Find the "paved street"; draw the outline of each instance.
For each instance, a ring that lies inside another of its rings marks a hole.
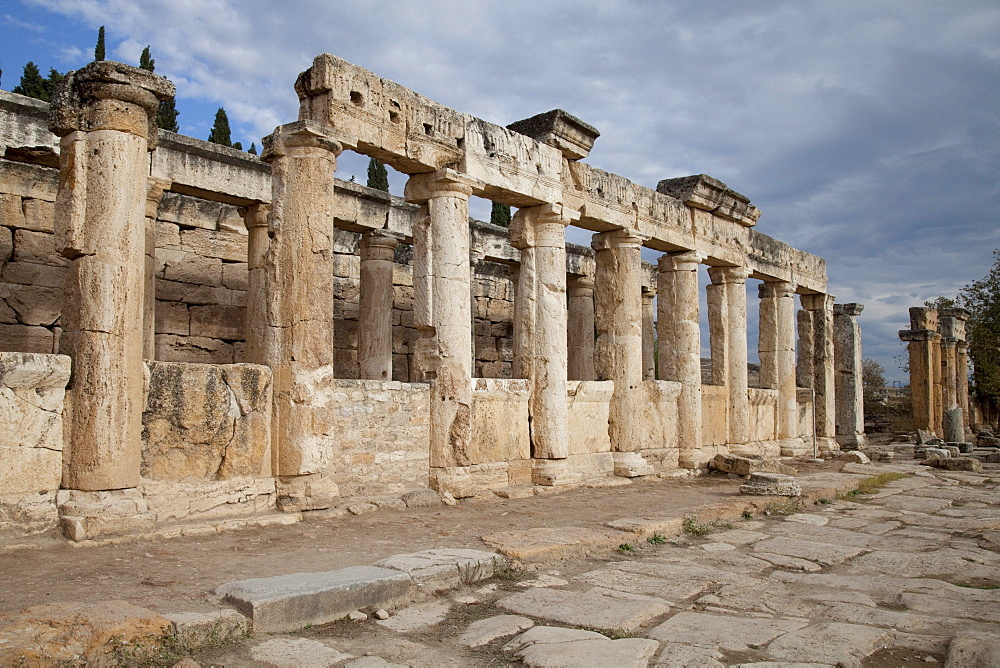
[[[535,572],[509,571],[398,611],[385,620],[343,621],[286,635],[263,636],[199,657],[204,661],[234,665],[474,665],[587,666],[866,665],[1000,666],[1000,492],[995,471],[978,475],[907,466],[917,474],[888,483],[874,494],[825,499],[796,514],[779,500],[768,514],[714,524],[689,521],[682,535],[639,537],[600,558],[573,558],[543,565]]]

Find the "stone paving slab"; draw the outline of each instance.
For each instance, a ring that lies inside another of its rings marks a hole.
[[[255,645],[250,650],[250,655],[253,661],[269,668],[293,668],[308,667],[325,668],[354,657],[314,640],[302,638],[275,638]]]
[[[666,621],[650,630],[647,635],[654,639],[696,645],[707,646],[732,651],[742,651],[748,649],[750,645],[763,645],[779,636],[806,626],[808,622],[803,619],[793,619],[747,618],[735,616],[682,611],[672,616]]]
[[[631,638],[612,640],[601,634],[582,630],[541,626],[530,629],[514,639],[503,648],[523,660],[526,665],[534,667],[585,666],[596,668],[645,668],[658,649],[658,642],[649,639]]]
[[[419,585],[432,592],[454,588],[464,583],[471,583],[492,577],[495,563],[498,557],[496,553],[481,550],[452,548],[442,548],[391,556],[376,562],[375,566],[406,572]]]
[[[886,640],[893,638],[893,632],[888,629],[852,624],[834,622],[816,624],[790,632],[771,642],[767,648],[768,654],[775,658],[796,661],[806,657],[813,661],[833,665],[842,665],[846,668],[859,667],[863,658],[873,653],[884,644]]]
[[[481,537],[482,541],[502,554],[515,560],[542,563],[554,561],[572,556],[579,556],[592,553],[605,548],[613,548],[629,539],[628,534],[618,531],[604,531],[579,527],[570,527],[548,528],[543,527],[519,531],[507,531],[490,534]]]
[[[799,558],[829,566],[843,562],[862,553],[862,548],[824,543],[812,540],[781,537],[764,540],[754,544],[752,550],[756,552],[776,554]]]
[[[634,630],[647,621],[665,613],[670,609],[670,603],[661,599],[595,587],[587,592],[566,591],[547,589],[534,589],[514,594],[500,601],[498,606],[513,613],[554,621],[560,623],[597,629]]]
[[[389,607],[406,599],[414,585],[409,575],[400,571],[370,566],[356,566],[320,573],[301,573],[233,582],[218,587],[215,592],[252,620],[254,632],[274,632],[298,629],[310,624],[323,624],[339,619],[354,610],[367,607]]]
[[[501,615],[472,622],[459,639],[459,643],[466,647],[476,647],[485,645],[499,638],[510,636],[533,627],[535,622],[525,617],[516,615]]]

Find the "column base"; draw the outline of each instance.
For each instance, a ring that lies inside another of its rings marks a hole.
[[[283,476],[275,479],[276,502],[277,508],[283,512],[297,512],[326,509],[336,505],[339,501],[340,497],[338,485],[326,475],[318,473],[298,476]]]
[[[119,536],[145,532],[153,529],[157,516],[149,510],[148,504],[139,488],[130,488],[121,490],[99,491],[62,490],[56,493],[62,531],[70,540],[79,541],[110,536]]]
[[[580,474],[570,470],[568,463],[565,459],[532,459],[532,483],[541,486],[562,486],[580,482],[581,478]]]
[[[807,442],[805,438],[795,438],[781,439],[777,441],[780,448],[781,456],[786,457],[794,457],[812,454],[812,445],[811,441]]]
[[[835,452],[840,450],[840,446],[834,437],[817,437],[816,441],[817,443],[817,448],[819,452],[828,452],[832,451]]]
[[[836,437],[836,441],[842,450],[847,451],[863,449],[867,444],[867,437],[863,434],[838,434]]]
[[[654,468],[642,456],[635,452],[613,452],[614,471],[614,475],[629,478],[645,476],[654,474]]]

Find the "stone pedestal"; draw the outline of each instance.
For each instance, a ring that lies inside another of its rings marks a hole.
[[[836,410],[836,438],[842,449],[857,450],[865,445],[862,370],[862,346],[861,331],[856,319],[863,309],[863,305],[854,303],[834,305],[835,382]]]
[[[359,313],[358,326],[358,366],[360,379],[392,380],[392,319],[393,299],[392,276],[394,255],[398,240],[393,236],[377,231],[365,231],[361,240]]]
[[[98,61],[68,75],[58,89],[52,103],[50,127],[60,138],[60,174],[55,216],[56,248],[70,261],[62,320],[63,332],[60,347],[73,358],[72,394],[73,408],[69,429],[71,449],[63,480],[64,488],[92,491],[134,488],[140,480],[142,413],[144,406],[144,314],[146,283],[146,211],[148,152],[156,140],[156,128],[152,120],[160,101],[174,94],[170,82],[145,70],[109,61]]]
[[[727,415],[727,443],[732,444],[747,444],[749,431],[749,410],[747,364],[746,305],[745,281],[749,274],[745,267],[711,267],[708,272],[712,283],[709,287],[708,302],[712,357],[713,382],[727,387],[729,397]]]
[[[568,376],[570,380],[596,380],[595,359],[595,339],[594,280],[592,276],[574,276],[568,280],[568,330],[567,334]]]
[[[565,227],[580,216],[578,212],[569,211],[558,205],[543,205],[519,209],[511,222],[510,231],[512,245],[522,251],[517,294],[520,333],[515,354],[520,360],[519,369],[530,382],[531,391],[529,407],[532,458],[563,461],[568,455],[567,426],[567,325]],[[569,479],[568,470],[560,476],[560,464],[553,461],[546,466],[535,465],[533,478],[536,484],[558,484]]]
[[[264,364],[272,369],[274,406],[272,421],[273,473],[281,477],[321,473],[328,463],[335,420],[321,408],[333,378],[334,321],[333,312],[334,171],[341,148],[327,128],[312,121],[300,121],[278,127],[273,134],[265,138],[262,159],[272,165],[272,204],[268,220],[269,243],[264,261],[265,326],[262,333],[263,347],[248,346],[262,357],[247,360]]]
[[[809,294],[801,296],[802,309],[798,315],[799,338],[797,380],[799,386],[813,389],[815,398],[814,407],[816,437],[820,450],[836,449],[836,427],[833,320],[833,306],[835,298],[828,294]]]
[[[696,468],[703,464],[701,455],[702,435],[702,407],[700,350],[701,346],[699,304],[698,267],[705,256],[695,250],[674,255],[664,255],[658,261],[658,312],[657,323],[659,344],[658,351],[659,379],[681,382],[678,400],[677,429],[680,467]]]
[[[436,172],[412,176],[407,182],[405,194],[407,201],[421,205],[413,223],[414,257],[413,263],[415,320],[420,337],[414,342],[416,362],[420,376],[431,382],[430,417],[430,464],[431,468],[465,466],[471,463],[472,446],[472,333],[471,324],[468,200],[472,192],[473,180],[452,170],[444,169]]]
[[[784,441],[798,438],[798,415],[795,360],[795,318],[794,285],[786,281],[763,282],[759,287],[760,310],[758,351],[760,359],[760,378],[762,387],[778,390],[778,401],[776,430],[778,439]]]
[[[592,245],[596,252],[595,316],[597,333],[596,350],[596,368],[599,380],[614,380],[614,390],[609,408],[609,432],[615,463],[615,475],[629,477],[653,473],[652,466],[646,463],[638,453],[643,441],[644,428],[635,418],[641,414],[645,394],[641,386],[643,377],[641,279],[641,245],[644,238],[631,230],[615,230],[594,235]]]

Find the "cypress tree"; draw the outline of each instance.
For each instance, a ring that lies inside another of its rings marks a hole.
[[[99,29],[97,43],[95,47],[94,56],[94,61],[101,61],[105,60],[105,27],[102,25]]]
[[[511,220],[511,207],[497,202],[492,202],[490,221],[492,224],[508,228]]]
[[[175,105],[175,98],[172,97],[161,102],[156,115],[156,123],[159,128],[173,132],[179,132],[179,126],[177,122],[178,112]]]
[[[150,72],[155,72],[155,60],[151,58],[150,49],[148,44],[143,50],[140,56],[139,63],[139,67]]]
[[[42,99],[50,102],[58,85],[66,76],[53,68],[50,68],[49,76],[44,82],[46,97]]]
[[[371,188],[389,192],[389,187],[388,176],[386,168],[383,164],[374,158],[370,158],[368,167],[367,186]]]
[[[248,151],[249,154],[254,155],[258,155],[258,152],[254,142],[253,144],[253,141],[250,148]]]
[[[220,107],[216,114],[214,124],[207,141],[228,147],[232,147],[231,134],[228,117],[224,108]]]
[[[238,141],[232,144],[232,148],[243,151],[242,143]]]
[[[41,75],[39,69],[31,60],[25,66],[18,86],[14,87],[12,92],[34,98],[49,101],[52,97],[47,93],[45,80]]]

